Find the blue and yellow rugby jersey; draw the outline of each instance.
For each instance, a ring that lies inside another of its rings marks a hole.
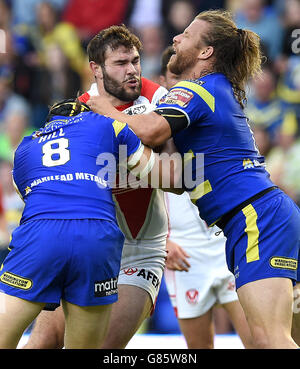
[[[254,139],[243,110],[235,98],[231,84],[223,74],[213,73],[196,80],[178,82],[160,102],[157,112],[165,117],[172,124],[172,118],[168,118],[174,111],[181,114],[181,119],[185,119],[187,127],[174,134],[173,139],[180,154],[190,153],[193,161],[192,166],[194,186],[188,189],[192,200],[198,207],[202,218],[211,226],[232,209],[256,194],[273,185],[265,168],[264,159],[257,150]],[[204,154],[204,159],[197,162],[197,154]]]
[[[84,112],[73,117],[56,116],[41,130],[30,136],[26,136],[20,144],[15,153],[13,175],[18,191],[26,203],[20,223],[35,219],[80,219],[89,218],[116,221],[114,203],[112,199],[111,189],[118,160],[119,145],[127,145],[127,156],[133,153],[140,147],[141,141],[126,124],[91,112]]]

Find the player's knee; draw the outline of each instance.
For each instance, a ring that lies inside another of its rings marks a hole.
[[[264,349],[271,348],[272,344],[272,342],[271,335],[267,334],[267,332],[260,327],[256,327],[252,329],[252,335],[253,345],[255,349]]]
[[[130,340],[136,332],[137,329],[133,328],[130,326],[126,327],[128,328],[121,327],[119,331],[114,330],[110,329],[107,334],[102,343],[101,348],[102,349],[124,349],[127,345]]]
[[[41,339],[33,339],[31,340],[29,339],[25,346],[22,348],[27,349],[62,349],[64,346],[64,340],[60,337],[56,335],[48,335],[50,336],[45,336]]]
[[[56,333],[54,338],[53,341],[53,345],[55,349],[62,349],[64,346],[64,334],[60,334]]]
[[[50,329],[52,330],[47,329],[49,330],[37,331],[33,330],[26,344],[23,348],[26,349],[62,349],[64,346],[64,332],[58,329]]]
[[[62,349],[64,346],[64,327],[62,327],[56,326],[54,330],[53,328],[49,334],[44,341],[46,345],[48,340],[49,340],[48,346],[52,346],[48,348],[58,349]]]
[[[254,349],[266,349],[271,348],[271,346],[272,342],[269,340],[267,336],[260,336],[257,338],[255,338],[255,342],[253,346]]]

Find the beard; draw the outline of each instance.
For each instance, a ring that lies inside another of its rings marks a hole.
[[[196,55],[199,51],[195,48],[191,49],[192,50],[182,52],[178,52],[171,57],[167,66],[170,72],[171,72],[177,75],[180,75],[185,72],[196,64],[197,60]]]
[[[104,68],[102,68],[103,78],[103,83],[105,91],[109,93],[111,95],[124,102],[130,102],[135,100],[140,96],[142,84],[140,76],[139,75],[139,80],[137,85],[135,88],[125,87],[120,82],[116,80],[112,77],[108,75]]]

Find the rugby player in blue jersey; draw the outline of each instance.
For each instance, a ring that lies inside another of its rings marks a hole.
[[[28,325],[32,322],[46,304],[62,304],[65,315],[65,348],[100,348],[107,330],[112,304],[117,301],[118,295],[117,282],[120,266],[124,237],[117,224],[112,193],[117,162],[121,161],[134,175],[147,182],[154,170],[159,175],[160,162],[157,154],[142,144],[140,140],[126,124],[94,113],[85,104],[72,100],[68,100],[54,105],[50,110],[47,122],[44,128],[23,139],[16,151],[14,161],[13,177],[18,191],[26,203],[19,226],[13,233],[8,255],[1,266],[0,279],[0,299],[1,303],[0,320],[0,348],[15,348]],[[125,163],[119,156],[119,145],[126,145]]]
[[[87,103],[93,110],[127,122],[144,143],[152,146],[160,145],[172,136],[179,152],[183,154],[189,152],[195,157],[200,153],[204,153],[204,177],[192,188],[188,188],[192,201],[198,206],[202,218],[210,225],[217,224],[223,231],[227,239],[226,246],[226,255],[228,268],[235,276],[238,296],[246,315],[253,337],[253,341],[258,348],[298,348],[291,336],[293,293],[293,285],[299,277],[297,273],[300,236],[300,211],[293,201],[270,181],[269,175],[265,168],[264,159],[257,150],[254,139],[243,110],[245,99],[245,87],[248,79],[260,72],[262,59],[258,34],[237,28],[229,13],[219,10],[200,13],[186,29],[183,33],[174,38],[175,55],[170,58],[169,71],[182,76],[184,80],[175,85],[161,101],[155,112],[147,114],[142,117],[133,116],[126,119],[102,98],[91,98]],[[192,159],[195,179],[202,168],[195,168],[196,160]]]

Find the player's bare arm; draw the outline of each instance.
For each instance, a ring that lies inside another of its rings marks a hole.
[[[162,116],[153,112],[147,114],[143,114],[142,117],[137,115],[129,116],[121,112],[114,108],[114,107],[108,99],[102,96],[92,96],[87,102],[87,104],[94,112],[108,116],[120,121],[126,122],[134,131],[141,140],[147,145],[153,147],[163,144],[166,140],[170,138],[172,134],[170,126],[166,119]]]

